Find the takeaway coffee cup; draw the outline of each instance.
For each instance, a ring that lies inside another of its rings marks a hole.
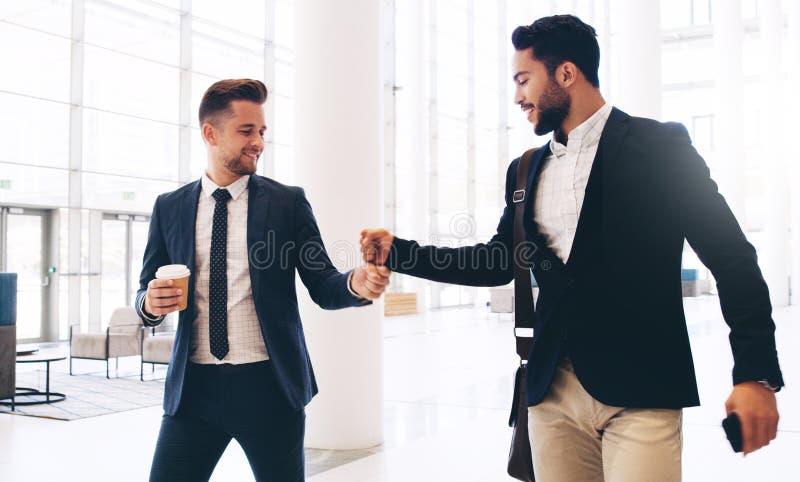
[[[169,279],[173,280],[173,288],[182,290],[182,300],[178,307],[178,311],[186,310],[188,298],[188,285],[190,274],[190,270],[184,265],[175,264],[171,265],[166,265],[159,268],[156,273],[156,279]]]

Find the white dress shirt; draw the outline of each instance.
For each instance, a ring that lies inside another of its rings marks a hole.
[[[568,260],[572,247],[590,173],[597,151],[601,135],[612,109],[607,102],[585,121],[569,133],[566,146],[556,141],[555,131],[550,142],[550,153],[544,159],[535,194],[534,219],[549,248],[564,262]]]
[[[211,354],[209,338],[209,299],[210,253],[213,218],[216,201],[211,195],[219,188],[205,173],[201,179],[201,192],[199,197],[195,230],[195,281],[194,301],[196,316],[192,326],[192,338],[189,361],[200,364],[241,364],[261,361],[269,359],[256,311],[251,287],[247,240],[248,188],[249,176],[244,176],[225,188],[230,192],[231,199],[228,203],[227,238],[227,267],[227,324],[229,351],[223,359],[219,360]]]

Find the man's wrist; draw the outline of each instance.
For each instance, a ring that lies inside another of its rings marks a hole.
[[[366,300],[366,298],[358,294],[355,290],[352,285],[352,282],[355,270],[354,270],[349,273],[347,281],[347,288],[351,296],[352,296],[358,300]]]
[[[141,299],[140,306],[140,311],[143,317],[144,317],[149,321],[155,322],[163,320],[164,315],[160,315],[156,316],[146,311],[145,306],[146,297],[146,293]]]

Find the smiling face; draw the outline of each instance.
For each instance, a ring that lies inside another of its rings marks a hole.
[[[230,102],[230,113],[226,115],[221,115],[216,122],[207,121],[203,126],[203,134],[208,145],[209,153],[209,162],[214,164],[217,169],[223,168],[235,176],[251,175],[256,172],[258,159],[264,148],[264,134],[266,130],[264,111],[261,104],[245,100],[235,100]]]
[[[536,134],[543,135],[558,129],[569,114],[571,105],[571,99],[567,91],[556,80],[556,76],[550,74],[544,63],[533,58],[532,48],[516,51],[514,55],[514,65],[515,101],[526,114],[528,121],[532,123]]]

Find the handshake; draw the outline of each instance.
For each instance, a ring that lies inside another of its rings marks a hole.
[[[351,282],[352,289],[359,295],[370,300],[378,299],[383,293],[388,285],[391,272],[385,265],[394,237],[391,233],[384,229],[374,229],[372,230],[363,230],[361,234],[360,243],[363,260],[367,265],[357,268],[353,271]]]
[[[362,230],[360,242],[363,260],[367,265],[355,269],[350,280],[352,290],[361,297],[370,300],[378,299],[384,292],[389,283],[391,272],[385,265],[391,245],[394,239],[393,235],[384,229]],[[186,284],[179,285],[172,279],[154,279],[149,282],[146,295],[143,300],[143,308],[146,313],[155,316],[161,316],[185,308],[188,295]]]

